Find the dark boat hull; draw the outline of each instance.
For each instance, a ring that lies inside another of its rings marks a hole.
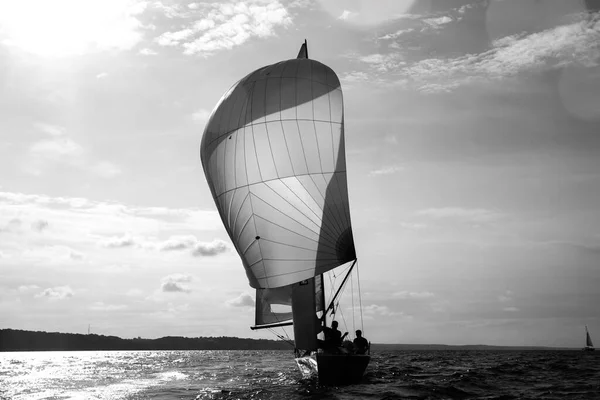
[[[359,382],[362,378],[370,360],[370,355],[340,354],[328,354],[317,354],[318,376],[320,384],[349,384]]]
[[[296,358],[295,360],[304,378],[318,377],[319,383],[327,385],[340,385],[358,383],[362,378],[370,360],[370,355],[313,353],[309,356]]]

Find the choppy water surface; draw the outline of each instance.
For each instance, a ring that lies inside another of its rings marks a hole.
[[[315,381],[301,379],[291,352],[275,351],[117,351],[113,352],[26,352],[0,353],[0,399],[7,399],[281,399],[467,399],[600,399],[600,355],[571,351],[402,351],[375,353],[363,381],[359,384],[342,387],[322,387]]]

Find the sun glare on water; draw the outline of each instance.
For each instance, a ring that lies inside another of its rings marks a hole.
[[[21,0],[17,1],[0,1],[0,42],[41,56],[65,56],[82,54],[102,49],[118,48],[125,49],[130,48],[138,42],[141,36],[138,30],[142,24],[134,17],[144,10],[145,3],[132,0]]]

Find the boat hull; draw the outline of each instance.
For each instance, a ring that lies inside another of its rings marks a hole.
[[[360,382],[362,378],[370,360],[370,355],[342,354],[335,354],[319,353],[319,354],[297,358],[295,360],[304,378],[318,377],[319,383],[327,385],[340,385],[356,383]]]
[[[362,378],[370,360],[370,355],[338,354],[328,354],[317,354],[318,375],[320,384],[349,384],[359,382]]]
[[[587,347],[583,348],[583,352],[584,351],[588,352],[595,351],[595,348],[593,347]]]

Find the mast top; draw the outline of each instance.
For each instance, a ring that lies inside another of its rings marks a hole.
[[[297,56],[298,59],[303,58],[309,59],[308,58],[307,40],[305,39],[304,43],[303,43]]]

